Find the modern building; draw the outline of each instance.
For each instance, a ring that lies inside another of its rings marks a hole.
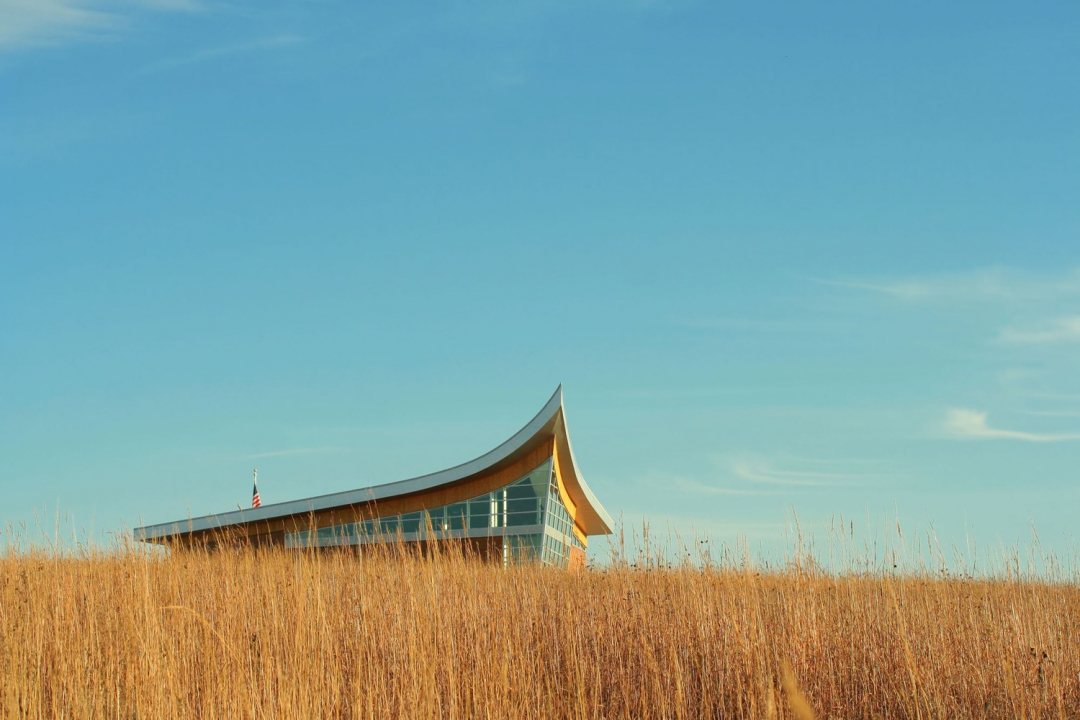
[[[415,478],[331,494],[137,528],[134,533],[136,540],[179,547],[206,546],[242,542],[291,548],[357,546],[394,541],[424,543],[464,541],[482,555],[507,564],[527,560],[568,568],[584,566],[589,536],[610,534],[613,521],[588,487],[573,457],[560,386],[544,407],[524,428],[493,450],[464,464]]]

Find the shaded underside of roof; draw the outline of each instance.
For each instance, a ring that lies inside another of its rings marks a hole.
[[[575,461],[566,423],[561,384],[541,411],[512,437],[491,451],[471,461],[437,472],[405,480],[253,508],[191,518],[136,528],[134,534],[136,540],[155,542],[167,541],[178,536],[203,534],[217,530],[261,525],[271,521],[294,520],[300,526],[308,516],[338,509],[364,507],[378,501],[425,493],[435,489],[460,484],[496,472],[513,464],[553,436],[566,490],[578,508],[578,522],[587,535],[609,534],[613,522],[583,479]]]

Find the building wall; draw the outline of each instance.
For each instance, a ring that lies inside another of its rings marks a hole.
[[[235,526],[223,531],[177,536],[173,545],[183,547],[246,543],[261,547],[285,545],[287,533],[340,526],[344,524],[426,510],[469,500],[502,488],[527,475],[550,458],[552,463],[553,497],[555,492],[566,512],[553,530],[570,533],[580,546],[569,543],[547,547],[542,535],[528,536],[537,543],[536,555],[559,566],[580,569],[585,567],[587,538],[578,518],[578,508],[567,491],[560,465],[555,436],[551,436],[509,466],[456,484],[382,501],[335,508],[325,511],[244,526]],[[425,540],[408,541],[420,552],[426,554],[450,544],[467,545],[470,551],[486,559],[512,561],[522,550],[515,545],[528,541],[525,536],[511,538],[495,536],[488,538]],[[364,552],[364,546],[350,545],[356,552]],[[552,523],[545,513],[543,522]],[[569,525],[564,522],[567,514],[570,520]]]
[[[554,454],[554,437],[550,437],[511,465],[492,473],[476,477],[455,485],[439,487],[425,492],[364,504],[340,507],[314,513],[289,517],[243,526],[235,526],[220,530],[178,535],[163,542],[179,547],[210,546],[248,542],[258,546],[284,545],[285,534],[302,530],[330,527],[380,517],[424,510],[466,500],[498,489],[527,474]]]
[[[560,467],[559,455],[555,450],[553,437],[553,457],[554,469],[559,491],[560,498],[574,522],[573,533],[583,545],[587,547],[588,541],[586,534],[579,524],[577,506],[570,497],[566,489],[562,474]]]

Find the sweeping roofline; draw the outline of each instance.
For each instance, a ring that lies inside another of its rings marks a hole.
[[[349,506],[358,506],[392,498],[424,492],[445,485],[458,483],[510,464],[549,436],[554,435],[564,483],[568,494],[578,507],[578,519],[586,535],[610,534],[613,521],[585,482],[576,464],[566,424],[562,388],[560,384],[547,403],[531,421],[509,439],[484,455],[451,468],[405,480],[253,508],[208,515],[136,528],[133,533],[136,540],[149,541],[229,527],[250,525],[292,517],[301,518],[313,513]]]

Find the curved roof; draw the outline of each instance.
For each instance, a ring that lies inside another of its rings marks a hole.
[[[346,506],[353,506],[426,491],[441,486],[455,484],[498,470],[513,463],[552,435],[556,437],[556,448],[566,490],[578,508],[578,520],[587,535],[610,534],[613,521],[585,482],[575,461],[566,424],[561,384],[538,414],[517,433],[494,449],[472,460],[447,469],[401,481],[246,509],[136,528],[134,534],[137,540],[153,541],[181,534],[196,533],[232,526],[242,526],[295,517]]]

